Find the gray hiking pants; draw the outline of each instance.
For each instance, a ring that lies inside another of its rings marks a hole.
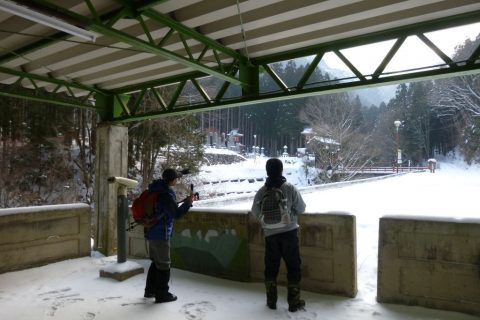
[[[149,246],[149,252],[150,258],[155,265],[158,270],[169,270],[171,265],[170,252],[170,240],[148,240]]]

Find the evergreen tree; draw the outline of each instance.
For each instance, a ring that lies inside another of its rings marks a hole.
[[[433,157],[433,150],[430,142],[432,133],[431,129],[432,115],[431,108],[428,102],[427,94],[431,89],[432,83],[427,80],[422,82],[415,82],[410,84],[406,93],[407,95],[408,104],[404,109],[400,110],[402,125],[402,148],[404,152],[405,158],[412,160],[415,163],[419,163],[428,158]]]
[[[475,75],[461,76],[452,78],[437,80],[429,97],[437,115],[438,120],[436,126],[438,133],[436,137],[444,137],[438,143],[440,150],[444,153],[454,150],[455,146],[459,146],[467,161],[471,162],[480,160],[480,153],[478,149],[477,136],[480,129],[478,125],[478,119],[480,116],[480,75],[476,74]],[[457,46],[453,59],[455,61],[463,62],[470,57],[474,49],[480,42],[480,35],[478,35],[474,41],[468,39],[462,44]]]

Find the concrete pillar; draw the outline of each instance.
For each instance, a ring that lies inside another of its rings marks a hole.
[[[128,128],[122,125],[107,123],[99,123],[97,130],[96,158],[95,167],[95,214],[94,224],[95,236],[94,249],[107,256],[116,255],[117,235],[117,220],[116,216],[117,210],[117,188],[116,184],[108,183],[107,178],[112,176],[123,177],[127,177],[128,153]]]

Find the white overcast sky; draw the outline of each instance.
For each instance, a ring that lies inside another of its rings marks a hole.
[[[444,63],[439,57],[416,36],[410,36],[405,42],[394,57],[385,70],[385,72],[398,71]],[[358,70],[364,74],[372,74],[395,42],[395,40],[391,40],[378,43],[342,50],[341,51],[353,64]],[[462,43],[468,38],[474,40],[480,32],[480,23],[476,23],[463,26],[427,33],[425,35],[446,54],[451,57],[456,46]],[[349,70],[334,53],[329,52],[323,58],[329,67],[351,72]]]

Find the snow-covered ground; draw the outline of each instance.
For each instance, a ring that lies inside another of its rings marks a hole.
[[[358,320],[375,319],[398,320],[471,320],[479,318],[463,314],[416,307],[376,303],[376,289],[378,218],[383,215],[398,214],[453,217],[457,219],[478,217],[478,192],[480,188],[480,167],[466,167],[461,162],[449,163],[439,161],[441,168],[435,173],[413,173],[365,183],[304,193],[308,212],[348,211],[357,217],[358,282],[358,296],[350,298],[302,292],[307,304],[306,311],[291,313],[287,312],[286,291],[281,287],[278,308],[275,312],[265,306],[264,286],[260,283],[244,283],[224,280],[173,269],[171,290],[180,297],[177,302],[155,305],[152,300],[142,298],[146,274],[136,276],[122,282],[99,277],[99,269],[116,262],[116,257],[102,257],[95,253],[90,257],[65,261],[41,267],[0,275],[0,319],[30,320],[35,319],[170,319],[204,320],[247,319],[312,319]],[[221,179],[229,173],[244,177],[253,172],[257,175],[264,176],[264,159],[256,159],[241,165],[236,164],[227,169],[214,166],[209,167],[211,177]],[[292,164],[291,174],[286,176],[289,181],[302,180],[302,168]],[[251,207],[251,201],[231,203],[228,208],[246,209]],[[145,260],[138,260],[146,268],[149,262]]]

